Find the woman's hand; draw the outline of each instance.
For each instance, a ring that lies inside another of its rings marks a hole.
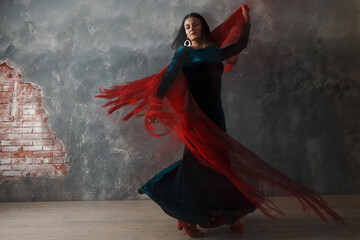
[[[244,18],[244,22],[245,22],[249,23],[250,21],[250,17],[249,12],[250,10],[248,6],[246,5],[241,5],[242,10],[242,14]]]

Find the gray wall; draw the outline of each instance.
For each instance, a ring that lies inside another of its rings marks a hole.
[[[38,84],[44,91],[44,106],[48,113],[48,123],[65,145],[67,152],[66,161],[72,165],[67,176],[58,178],[50,177],[27,178],[0,184],[0,201],[86,200],[139,199],[137,189],[158,171],[180,158],[182,145],[176,144],[162,144],[169,139],[154,140],[143,129],[141,119],[132,119],[125,123],[120,120],[121,110],[108,117],[101,107],[104,101],[93,97],[101,86],[109,86],[125,81],[131,81],[159,71],[171,60],[173,52],[169,47],[184,15],[192,11],[200,12],[208,21],[211,30],[243,2],[239,1],[128,0],[117,1],[111,0],[76,0],[59,1],[53,0],[13,1],[1,0],[0,17],[0,61],[7,60],[9,64],[22,69],[23,80]],[[327,0],[299,1],[258,0],[248,1],[251,8],[252,26],[249,47],[242,52],[235,68],[223,76],[223,104],[229,134],[254,151],[266,161],[300,183],[313,188],[323,194],[339,194],[360,193],[360,133],[359,129],[360,81],[359,39],[360,23],[357,17],[360,5],[358,0],[339,1]]]

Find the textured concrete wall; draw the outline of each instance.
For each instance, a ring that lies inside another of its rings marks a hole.
[[[184,15],[192,11],[200,12],[208,21],[210,28],[214,28],[227,16],[243,2],[239,1],[127,0],[58,1],[54,0],[33,1],[19,0],[15,1],[1,1],[0,14],[0,60],[22,71],[22,81],[36,83],[43,91],[43,106],[49,115],[47,123],[64,144],[66,151],[66,162],[72,166],[66,176],[48,176],[26,177],[19,180],[5,182],[0,185],[0,201],[139,199],[137,189],[155,173],[178,159],[181,154],[181,144],[162,144],[169,139],[154,140],[143,131],[141,120],[135,119],[125,123],[120,121],[121,111],[109,116],[100,107],[105,101],[93,98],[100,86],[110,86],[120,82],[131,81],[156,72],[161,69],[170,61],[173,54],[170,44]],[[359,129],[360,81],[359,39],[360,25],[358,14],[360,7],[358,1],[317,0],[311,1],[289,0],[248,0],[247,4],[251,7],[252,27],[248,48],[242,52],[236,67],[223,77],[223,102],[229,134],[254,151],[265,160],[294,179],[324,194],[360,193],[360,133]]]

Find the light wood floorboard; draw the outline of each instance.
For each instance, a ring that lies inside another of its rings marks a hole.
[[[150,200],[134,200],[130,201],[90,201],[68,202],[0,202],[0,240],[7,240],[56,240],[90,240],[94,239],[105,240],[133,240],[137,239],[152,240],[171,240],[190,239],[183,231],[177,230],[177,221],[164,213],[159,206]],[[360,239],[360,195],[346,195],[342,196],[324,196],[332,208],[346,219],[348,226],[343,227],[332,224],[326,224],[311,215],[305,214],[298,209],[294,203],[286,198],[271,198],[286,211],[288,217],[272,220],[266,217],[257,210],[253,213],[245,217],[246,229],[244,233],[233,233],[226,226],[205,230],[205,239],[218,240],[249,239]]]

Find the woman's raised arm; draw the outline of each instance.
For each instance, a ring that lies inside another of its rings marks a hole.
[[[246,48],[248,42],[251,24],[247,22],[244,22],[240,37],[239,36],[239,40],[235,43],[231,45],[221,49],[221,54],[222,60],[228,59],[229,58],[237,54],[242,50]]]

